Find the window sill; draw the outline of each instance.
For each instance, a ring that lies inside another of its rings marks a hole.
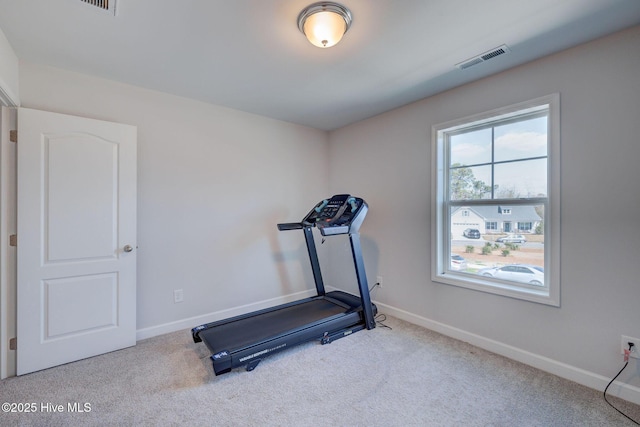
[[[481,276],[477,276],[470,274],[451,272],[446,272],[433,275],[432,280],[438,283],[454,286],[512,298],[537,303],[558,307],[560,306],[559,299],[559,295],[554,295],[550,292],[548,287],[537,289],[531,287],[512,285],[507,282],[503,282],[495,280],[484,280]]]

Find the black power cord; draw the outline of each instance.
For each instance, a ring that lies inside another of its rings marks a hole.
[[[389,326],[383,323],[387,318],[385,314],[378,314],[375,318],[376,323],[378,326],[392,330],[393,329]]]
[[[640,423],[627,415],[617,408],[611,403],[608,400],[606,394],[608,388],[620,374],[624,371],[627,366],[629,362],[628,363],[629,354],[634,346],[634,344],[630,342],[629,345],[629,349],[625,351],[625,363],[621,370],[617,373],[615,377],[610,381],[604,390],[603,395],[605,402],[619,413],[637,425],[640,425]]]

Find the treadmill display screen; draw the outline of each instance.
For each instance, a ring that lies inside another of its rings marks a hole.
[[[318,203],[307,215],[302,222],[309,225],[318,227],[323,235],[347,234],[348,233],[357,232],[367,210],[366,204],[363,199],[346,194],[339,194]]]

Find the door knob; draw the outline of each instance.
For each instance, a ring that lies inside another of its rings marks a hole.
[[[133,247],[130,245],[125,245],[123,249],[125,253],[126,252],[131,252],[133,251]]]

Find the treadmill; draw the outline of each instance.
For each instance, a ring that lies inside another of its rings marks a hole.
[[[224,374],[237,367],[246,366],[247,371],[253,370],[264,357],[305,342],[318,339],[323,345],[361,330],[375,328],[376,306],[371,302],[359,238],[359,229],[368,211],[368,206],[363,199],[346,194],[339,194],[320,202],[298,223],[277,224],[280,231],[303,230],[317,292],[316,296],[194,327],[191,332],[194,342],[204,342],[212,354],[210,358],[216,375]],[[318,228],[323,237],[348,234],[350,241],[360,295],[356,296],[342,291],[325,292],[322,276],[313,234],[313,227]]]

